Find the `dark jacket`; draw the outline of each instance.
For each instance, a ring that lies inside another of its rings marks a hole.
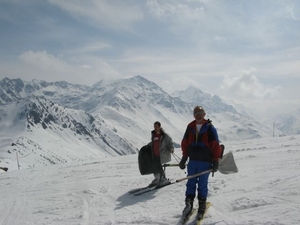
[[[198,134],[196,127],[196,120],[195,120],[189,123],[187,127],[182,141],[181,146],[183,157],[188,157],[192,160],[204,161],[209,162],[214,161],[218,161],[221,155],[221,149],[219,144],[218,135],[216,130],[212,124],[205,120]]]

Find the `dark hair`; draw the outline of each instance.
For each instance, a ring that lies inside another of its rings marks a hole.
[[[158,121],[157,120],[154,124],[155,125],[159,125],[157,126],[161,127],[161,123]]]

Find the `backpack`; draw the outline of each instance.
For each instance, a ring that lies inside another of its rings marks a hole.
[[[144,145],[140,150],[138,154],[138,160],[139,170],[141,174],[141,175],[145,175],[152,174],[153,173],[152,162],[153,161],[152,157],[151,146],[149,145]]]

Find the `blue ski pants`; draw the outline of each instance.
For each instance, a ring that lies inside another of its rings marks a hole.
[[[198,193],[198,199],[199,197],[204,198],[206,198],[208,194],[208,180],[210,173],[207,173],[200,176],[194,178],[188,179],[186,186],[186,196],[195,196],[196,192],[196,186],[198,185],[197,189]],[[211,169],[211,163],[202,161],[190,160],[187,166],[188,176],[192,175]]]

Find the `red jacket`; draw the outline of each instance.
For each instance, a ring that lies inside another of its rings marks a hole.
[[[218,161],[221,156],[221,148],[219,144],[218,135],[216,130],[214,126],[206,120],[204,120],[204,123],[201,128],[199,132],[197,132],[196,125],[196,119],[190,123],[188,125],[181,143],[182,155],[187,158],[188,157],[192,160],[206,161],[209,162],[214,161]]]

